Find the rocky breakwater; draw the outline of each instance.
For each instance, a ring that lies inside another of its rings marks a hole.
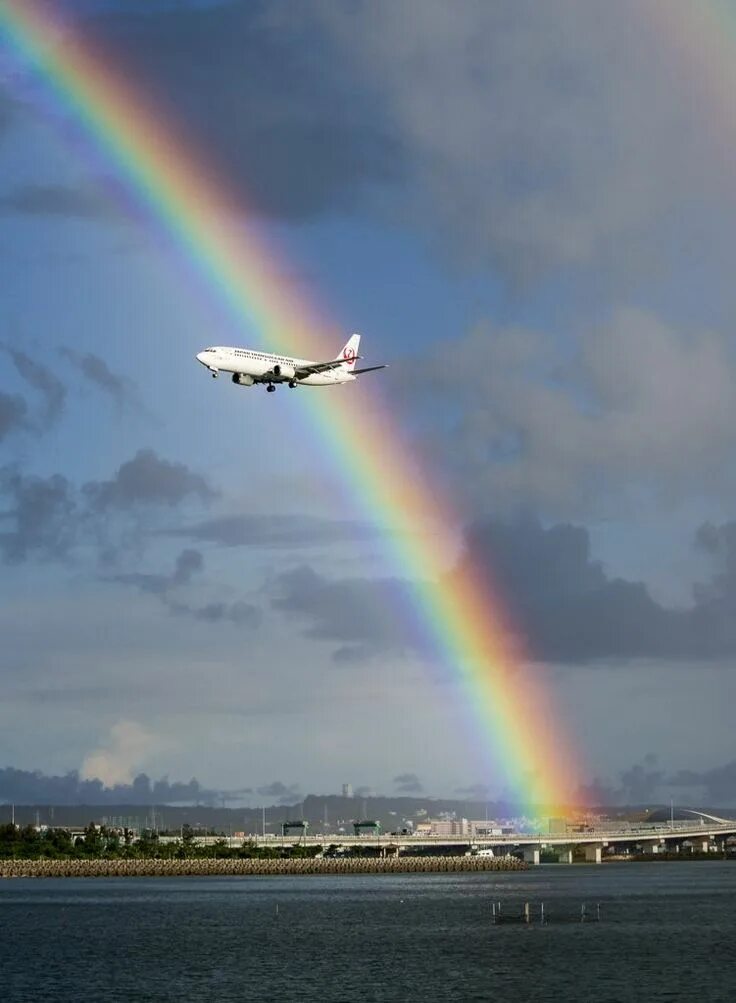
[[[28,860],[16,859],[0,860],[0,878],[40,877],[103,877],[204,876],[227,875],[236,876],[277,875],[470,872],[489,871],[524,870],[529,865],[513,857],[407,857],[382,858],[244,859],[48,859]]]

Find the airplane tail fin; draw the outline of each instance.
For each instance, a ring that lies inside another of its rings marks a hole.
[[[360,338],[360,334],[353,334],[341,351],[337,358],[343,360],[343,367],[351,373],[354,368],[356,360],[359,358],[358,353]]]

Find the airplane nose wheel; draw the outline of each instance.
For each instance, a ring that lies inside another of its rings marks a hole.
[[[266,389],[267,389],[267,392],[272,393],[274,392],[276,388],[273,384],[269,384]]]
[[[292,381],[289,382],[289,387],[292,388],[292,389],[296,387],[296,382],[292,380]]]

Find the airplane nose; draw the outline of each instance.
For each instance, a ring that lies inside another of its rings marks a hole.
[[[199,363],[205,364],[204,352],[201,352],[196,355],[196,359]]]

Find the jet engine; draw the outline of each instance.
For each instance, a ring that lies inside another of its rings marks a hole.
[[[286,364],[277,364],[273,366],[273,374],[276,379],[287,380],[293,380],[295,376],[295,370],[293,366]]]
[[[234,373],[231,380],[236,384],[242,386],[253,386],[255,382],[253,375]]]

